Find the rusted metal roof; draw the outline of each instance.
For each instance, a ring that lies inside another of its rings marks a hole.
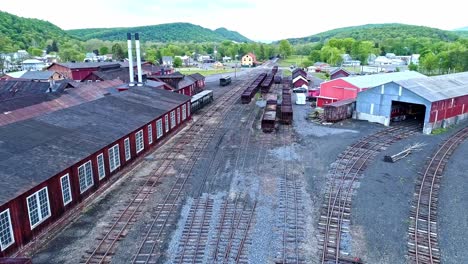
[[[107,93],[109,88],[122,84],[122,81],[118,80],[98,82],[83,85],[78,88],[68,89],[59,94],[48,95],[44,93],[48,100],[43,100],[43,98],[35,104],[26,106],[21,108],[9,111],[4,111],[0,113],[0,126],[2,126],[23,120],[41,115],[87,102],[103,97]],[[21,105],[21,100],[17,103]]]

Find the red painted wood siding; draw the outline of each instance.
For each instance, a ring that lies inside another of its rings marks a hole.
[[[464,96],[451,99],[448,99],[435,102],[432,102],[429,122],[431,123],[453,117],[462,114],[468,113],[468,95]]]
[[[337,79],[331,81],[325,82],[320,85],[320,96],[328,97],[333,98],[337,98],[337,101],[354,98],[356,98],[359,91],[360,91],[359,87],[353,85],[341,79]]]
[[[297,81],[293,83],[293,87],[300,87],[305,84],[307,86],[308,86],[308,82],[302,79],[298,79]]]

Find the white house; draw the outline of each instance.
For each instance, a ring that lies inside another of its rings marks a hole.
[[[173,65],[173,57],[171,56],[163,56],[162,59],[162,65],[164,66],[168,66],[172,67]]]
[[[392,60],[384,56],[379,56],[374,60],[374,64],[377,65],[381,65],[379,66],[386,65],[390,65],[392,64]]]
[[[44,62],[36,59],[27,59],[29,60],[25,60],[21,63],[22,65],[22,69],[28,71],[40,71],[46,66]]]

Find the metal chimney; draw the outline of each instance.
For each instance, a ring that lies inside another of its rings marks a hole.
[[[136,56],[138,76],[138,81],[137,85],[139,86],[143,86],[142,77],[141,63],[140,48],[139,33],[135,33],[135,40],[136,52]]]
[[[132,46],[132,40],[131,33],[127,33],[127,39],[128,51],[129,69],[129,75],[130,81],[129,86],[134,86],[134,70],[133,65]]]

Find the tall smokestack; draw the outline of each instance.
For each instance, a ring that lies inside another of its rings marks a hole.
[[[134,71],[133,64],[132,47],[132,40],[131,33],[127,33],[127,39],[128,51],[129,69],[129,73],[130,81],[129,86],[134,86]]]
[[[140,48],[139,33],[135,33],[135,37],[136,55],[137,66],[138,76],[138,81],[137,85],[140,86],[142,86],[143,85],[142,78],[141,63]]]

